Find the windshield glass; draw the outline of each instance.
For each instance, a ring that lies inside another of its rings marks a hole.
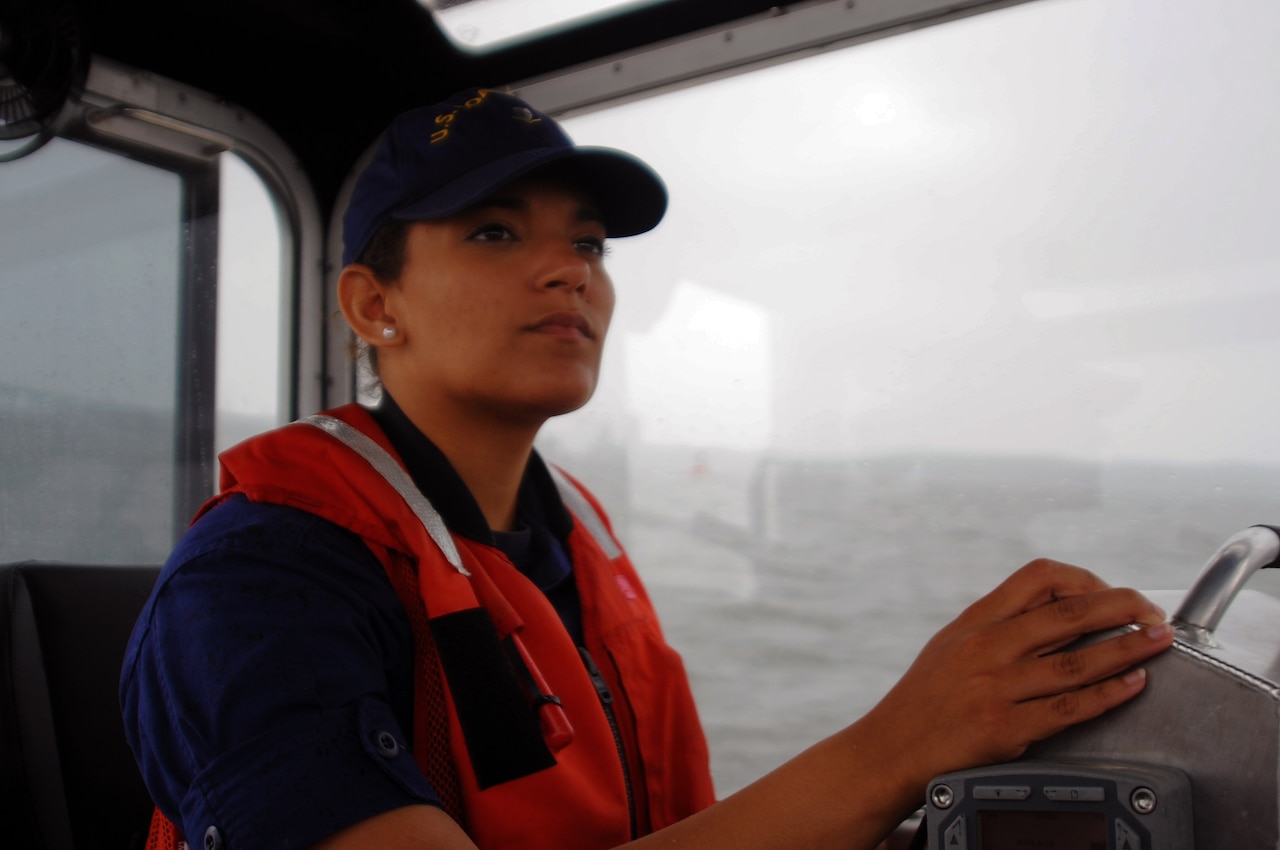
[[[1221,541],[1247,525],[1279,518],[1280,395],[1270,390],[1280,349],[1280,249],[1270,233],[1280,216],[1280,162],[1270,150],[1279,127],[1278,6],[1262,2],[1209,7],[1155,0],[1040,0],[576,117],[566,123],[577,142],[625,148],[651,162],[671,187],[670,215],[654,234],[614,242],[609,263],[620,297],[600,392],[585,410],[550,424],[542,445],[600,492],[691,668],[711,738],[719,793],[729,793],[868,709],[901,674],[933,631],[1026,560],[1042,555],[1087,566],[1114,583],[1149,589],[1186,588]]]

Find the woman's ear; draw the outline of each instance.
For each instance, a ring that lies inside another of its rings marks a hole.
[[[390,312],[386,297],[390,284],[380,280],[370,267],[354,262],[343,269],[338,280],[338,298],[340,309],[354,333],[369,345],[379,347],[398,345],[401,340],[394,316]]]

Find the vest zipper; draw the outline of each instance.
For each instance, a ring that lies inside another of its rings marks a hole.
[[[583,647],[577,647],[600,700],[611,730],[621,765],[624,780],[630,824],[630,836],[632,840],[638,838],[637,815],[628,759],[623,744],[623,740],[613,707],[614,697],[606,682],[588,651]]]

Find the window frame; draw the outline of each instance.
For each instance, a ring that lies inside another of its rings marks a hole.
[[[768,12],[576,67],[526,79],[511,86],[514,93],[557,118],[589,111],[707,81],[911,31],[1028,2],[1032,0],[821,0],[773,7]]]
[[[215,490],[215,445],[219,174],[219,156],[234,152],[250,166],[275,199],[290,236],[282,260],[288,323],[284,342],[288,416],[324,405],[323,349],[327,342],[323,320],[324,304],[320,216],[310,184],[288,148],[264,122],[201,91],[146,71],[132,69],[101,56],[93,56],[83,92],[67,104],[58,120],[55,135],[179,174],[183,182],[182,255],[180,261],[176,425],[174,440],[175,495],[172,518],[176,534]]]

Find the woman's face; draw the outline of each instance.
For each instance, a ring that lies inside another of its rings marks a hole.
[[[534,179],[516,182],[481,204],[449,218],[413,224],[409,232],[402,275],[385,297],[401,344],[381,352],[382,381],[397,401],[431,405],[436,414],[451,410],[500,417],[514,424],[541,424],[546,418],[582,407],[596,387],[602,350],[616,296],[603,264],[605,229],[598,212],[586,195],[556,183]]]

